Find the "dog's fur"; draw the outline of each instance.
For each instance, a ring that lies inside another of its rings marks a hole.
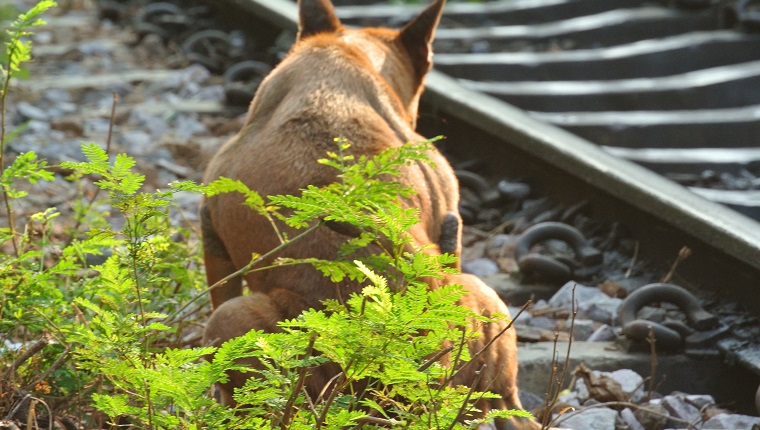
[[[210,163],[204,180],[211,181],[221,176],[238,179],[262,195],[295,194],[308,185],[327,185],[336,179],[333,169],[316,163],[329,150],[334,150],[334,137],[346,137],[352,154],[373,155],[392,147],[424,139],[414,131],[419,98],[431,63],[431,43],[445,0],[437,0],[400,31],[375,28],[352,30],[342,27],[329,0],[299,0],[300,27],[298,39],[288,55],[262,83],[257,92],[242,130],[222,147]],[[277,332],[276,321],[295,317],[306,308],[321,308],[324,299],[343,299],[361,288],[356,282],[335,285],[307,264],[249,273],[244,277],[252,295],[241,297],[242,279],[237,277],[211,291],[213,313],[204,332],[205,341],[217,344],[256,328]],[[280,244],[268,221],[243,205],[240,195],[224,194],[207,199],[201,211],[207,278],[210,286],[249,263],[252,254],[264,254]],[[460,252],[461,223],[457,209],[459,197],[457,181],[449,164],[435,149],[426,153],[436,167],[421,162],[406,165],[397,180],[418,192],[401,204],[419,209],[422,221],[408,232],[417,246],[435,245],[427,252]],[[516,387],[515,331],[509,330],[478,361],[489,364],[477,389],[498,392],[504,398],[477,405],[483,409],[520,408]],[[320,228],[307,238],[285,248],[278,257],[335,259],[339,245],[348,238],[340,228]],[[469,292],[461,304],[485,313],[509,313],[503,302],[475,276],[450,276],[446,281],[463,283]],[[330,366],[313,371],[306,388],[316,393],[335,372]],[[474,353],[504,327],[488,326],[481,329],[484,336],[470,347]],[[246,376],[233,374],[230,383],[221,387],[222,398],[230,403],[232,388],[241,386]],[[479,364],[474,362],[455,382],[467,385],[472,381]]]

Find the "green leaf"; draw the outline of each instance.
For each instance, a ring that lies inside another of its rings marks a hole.
[[[120,416],[125,415],[129,415],[139,413],[140,409],[130,405],[130,399],[126,394],[106,395],[95,393],[92,396],[95,408],[97,408],[114,420]]]

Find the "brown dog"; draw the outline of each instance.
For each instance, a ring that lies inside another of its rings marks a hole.
[[[205,178],[206,182],[225,176],[240,180],[262,195],[295,194],[308,185],[325,186],[336,179],[335,170],[315,162],[336,149],[333,138],[344,137],[352,144],[350,151],[356,154],[374,155],[388,148],[425,139],[414,131],[418,101],[430,63],[430,44],[444,1],[436,2],[400,32],[384,29],[347,30],[341,27],[328,0],[305,0],[299,4],[301,26],[297,42],[289,54],[260,85],[242,130],[222,147],[210,162]],[[247,264],[253,253],[263,254],[280,244],[269,223],[256,213],[241,205],[242,197],[231,193],[207,199],[201,214],[207,276],[212,284]],[[436,164],[435,168],[425,163],[415,163],[404,168],[398,180],[420,192],[403,203],[419,209],[423,221],[409,233],[421,244],[438,243],[447,214],[456,217],[458,238],[458,187],[452,169],[439,153],[431,151],[426,155]],[[260,292],[285,286],[299,296],[307,307],[319,307],[322,299],[339,297],[336,288],[312,268],[302,265],[247,274],[246,279],[249,289]],[[331,229],[319,229],[311,238],[284,249],[280,257],[335,259],[338,246],[347,239],[344,235]],[[241,295],[241,279],[237,278],[211,291],[212,304],[215,309],[225,301]],[[358,285],[341,286],[340,295],[358,291]],[[458,243],[452,251],[458,253]]]
[[[351,30],[342,27],[329,0],[299,0],[300,26],[298,40],[288,55],[262,83],[251,105],[243,130],[224,145],[210,163],[205,178],[207,182],[222,176],[238,179],[262,195],[295,194],[308,185],[323,186],[336,180],[334,170],[315,161],[334,148],[334,137],[345,137],[351,144],[350,153],[368,155],[424,139],[414,131],[419,98],[430,66],[431,43],[445,0],[437,0],[400,31],[374,28]],[[323,300],[343,298],[360,290],[360,285],[350,282],[336,285],[306,264],[248,273],[245,278],[252,295],[241,297],[242,279],[237,277],[211,291],[213,313],[204,332],[205,341],[219,343],[254,329],[277,331],[276,321],[296,317],[303,309],[320,308]],[[224,194],[207,199],[201,212],[207,278],[210,286],[249,263],[252,254],[264,254],[281,244],[268,221],[243,205],[240,195]],[[419,209],[422,221],[408,232],[416,245],[438,245],[428,252],[460,252],[460,223],[457,207],[459,198],[457,182],[449,163],[434,149],[426,155],[436,164],[414,163],[405,166],[397,180],[418,192],[401,204]],[[480,405],[482,409],[520,408],[516,387],[515,335],[512,329],[478,360],[489,365],[477,389],[490,390],[503,395],[503,399]],[[282,250],[279,257],[336,259],[339,246],[348,238],[337,229],[321,228],[308,237]],[[501,300],[479,279],[462,274],[446,281],[463,283],[470,292],[461,303],[484,313],[509,313]],[[314,371],[308,386],[317,391],[335,373]],[[244,375],[233,375],[231,382],[222,388],[222,397],[229,401],[232,388],[243,384]],[[473,353],[498,332],[500,327],[484,327],[482,340],[471,346]],[[463,374],[457,383],[470,384],[479,365],[471,365],[468,374]]]

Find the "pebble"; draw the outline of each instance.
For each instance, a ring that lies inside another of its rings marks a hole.
[[[532,315],[528,310],[522,312],[519,316],[515,321],[515,325],[530,325],[530,321],[532,320]],[[508,306],[510,314],[513,318],[517,316],[521,309],[520,307]]]
[[[608,430],[615,429],[618,412],[614,410],[606,408],[589,408],[577,412],[569,413],[559,418],[556,425],[564,428],[582,430]]]
[[[622,302],[622,299],[614,298],[609,297],[597,288],[582,285],[570,280],[549,300],[549,305],[553,307],[563,307],[569,310],[576,309],[582,316],[601,323],[610,324],[614,324],[617,316],[617,310]],[[575,301],[575,306],[573,303],[573,298]]]
[[[129,149],[129,153],[132,155],[143,155],[149,152],[153,149],[154,140],[151,135],[141,130],[129,130],[123,132],[118,135],[118,140],[119,144]]]
[[[553,319],[541,316],[539,317],[535,317],[530,320],[530,325],[535,327],[540,328],[551,331],[556,330],[557,322]]]
[[[621,369],[606,373],[611,378],[620,384],[621,388],[629,397],[634,402],[641,402],[646,394],[643,389],[643,384],[644,378],[635,371],[628,369]]]
[[[463,262],[461,266],[463,272],[472,274],[482,278],[483,277],[487,277],[499,273],[499,267],[493,260],[486,258],[479,258],[472,260]]]
[[[157,139],[169,131],[171,128],[167,120],[160,115],[146,112],[139,108],[137,108],[132,110],[129,116],[129,122],[149,133],[152,136]]]
[[[754,429],[754,426],[760,425],[760,417],[751,416],[736,414],[727,414],[723,413],[714,416],[704,423],[702,427],[704,429],[734,429],[732,430],[741,429]]]
[[[596,330],[596,324],[594,321],[581,319],[577,319],[573,322],[570,320],[566,320],[564,324],[565,329],[569,331],[572,323],[573,331],[573,339],[580,341],[587,341]]]
[[[514,248],[517,242],[515,236],[504,234],[497,234],[488,241],[487,241],[485,249],[485,256],[495,259],[507,256],[513,257]]]
[[[596,288],[585,286],[573,281],[569,281],[559,289],[556,293],[548,302],[548,306],[553,307],[562,307],[568,309],[574,309],[573,300],[577,304],[594,300],[604,294]]]
[[[625,408],[620,412],[620,416],[622,420],[623,420],[630,430],[646,430],[637,419],[633,411],[629,408]]]
[[[23,101],[16,104],[15,108],[17,113],[21,118],[16,122],[18,123],[23,122],[29,120],[48,121],[50,118],[46,111],[33,105],[25,101]]]
[[[593,342],[606,342],[613,341],[617,338],[617,334],[615,330],[610,326],[606,324],[603,324],[592,333],[586,341]]]
[[[617,312],[623,300],[618,298],[612,298],[604,295],[596,298],[594,301],[586,303],[581,303],[579,307],[579,312],[588,318],[595,321],[608,324],[615,324],[617,317]]]
[[[634,415],[640,424],[646,429],[663,429],[668,419],[668,411],[663,406],[658,403],[649,402],[642,405],[642,407],[634,411]]]

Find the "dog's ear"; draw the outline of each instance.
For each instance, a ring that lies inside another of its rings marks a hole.
[[[340,27],[340,21],[335,13],[334,8],[330,0],[298,0],[299,18],[299,25],[298,38],[299,40],[312,35],[325,32],[336,32]]]
[[[404,27],[399,34],[399,39],[411,56],[415,69],[421,78],[430,69],[432,53],[432,42],[435,30],[439,22],[445,2],[445,0],[435,0],[432,4],[427,7],[422,13]]]

